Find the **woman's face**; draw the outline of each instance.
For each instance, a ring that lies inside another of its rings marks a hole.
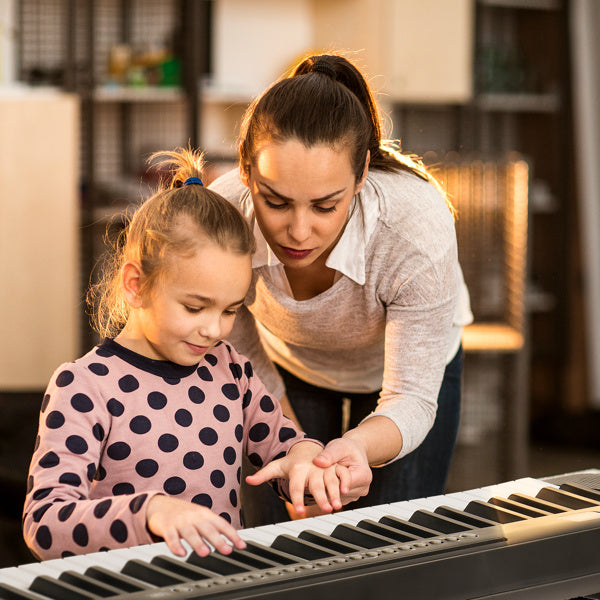
[[[350,153],[347,148],[338,151],[327,145],[318,145],[307,147],[296,139],[283,142],[267,142],[259,146],[255,162],[247,173],[242,170],[242,179],[251,191],[257,222],[267,242],[279,260],[288,268],[302,268],[311,265],[319,259],[323,264],[338,240],[346,223],[352,199],[363,187],[367,171],[367,162],[361,181],[357,184],[351,164]]]

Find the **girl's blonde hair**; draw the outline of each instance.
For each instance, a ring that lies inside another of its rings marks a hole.
[[[237,209],[222,196],[198,183],[183,183],[192,178],[202,179],[204,162],[202,153],[191,149],[178,148],[172,151],[156,152],[147,161],[168,170],[169,176],[161,181],[158,191],[139,206],[130,218],[125,214],[126,225],[104,258],[98,283],[91,284],[86,298],[91,314],[93,327],[102,337],[113,338],[119,333],[127,321],[129,314],[129,307],[121,291],[120,276],[121,268],[126,261],[133,260],[140,264],[144,275],[141,293],[149,292],[166,270],[168,257],[173,255],[192,255],[204,237],[222,248],[240,255],[251,255],[255,250],[254,236],[246,220]]]

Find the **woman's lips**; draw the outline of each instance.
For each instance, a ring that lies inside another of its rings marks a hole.
[[[292,248],[282,246],[283,252],[289,257],[293,259],[301,259],[307,257],[314,249],[301,250],[297,250]]]

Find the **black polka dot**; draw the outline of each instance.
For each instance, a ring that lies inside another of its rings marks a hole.
[[[127,443],[123,442],[115,442],[106,448],[106,453],[111,459],[116,460],[124,460],[130,455],[131,451],[131,447]]]
[[[204,459],[202,455],[198,452],[193,451],[186,453],[183,459],[183,464],[187,469],[194,470],[201,468],[204,464]]]
[[[237,400],[240,396],[240,392],[238,386],[235,384],[227,383],[229,384],[224,384],[221,388],[223,395],[227,398],[231,400]]]
[[[261,457],[256,453],[249,453],[248,458],[251,463],[252,464],[257,467],[262,467],[263,465],[263,461]]]
[[[39,461],[39,466],[43,468],[50,468],[58,465],[60,461],[59,455],[52,451],[48,451]]]
[[[171,477],[165,481],[163,487],[164,491],[171,495],[176,495],[182,493],[186,488],[185,482],[182,478],[178,477]]]
[[[92,427],[92,433],[95,439],[99,441],[103,441],[105,433],[103,428],[101,424],[97,423]]]
[[[109,510],[112,504],[111,498],[100,501],[94,508],[93,513],[95,517],[99,519],[105,516]]]
[[[134,514],[138,513],[142,507],[145,501],[148,496],[147,494],[141,494],[130,501],[129,505],[130,511]]]
[[[80,476],[75,473],[71,473],[67,472],[62,474],[59,479],[59,483],[76,487],[81,485],[81,480]]]
[[[279,438],[280,442],[284,442],[295,437],[297,433],[294,429],[286,427],[282,427],[279,431]]]
[[[207,494],[203,493],[197,495],[193,497],[191,501],[196,504],[204,506],[210,509],[213,505],[213,503],[212,498]]]
[[[85,394],[79,393],[74,395],[71,399],[71,404],[74,409],[82,413],[86,413],[92,411],[94,407],[92,400]]]
[[[142,415],[139,415],[132,418],[129,424],[129,427],[132,432],[138,434],[144,434],[151,430],[151,424],[150,420],[146,417]]]
[[[86,472],[88,481],[92,482],[97,472],[97,466],[93,463],[89,463],[87,466]]]
[[[178,409],[175,414],[175,419],[176,423],[183,427],[187,427],[191,425],[193,421],[193,416],[188,410],[184,409]]]
[[[229,446],[230,447],[226,447],[223,453],[223,457],[226,464],[231,465],[233,465],[236,461],[237,457],[237,453],[235,449],[233,447]]]
[[[26,494],[30,493],[33,488],[34,483],[34,479],[32,475],[29,475],[27,479],[26,490]]]
[[[276,460],[282,458],[284,458],[287,454],[287,452],[286,451],[282,451],[280,452],[274,456],[272,460]]]
[[[218,360],[216,356],[212,354],[208,353],[204,355],[204,359],[212,366],[214,366],[217,364]]]
[[[237,425],[235,428],[235,436],[237,441],[240,442],[242,441],[243,437],[243,426],[241,425]]]
[[[211,473],[210,478],[212,485],[217,488],[221,488],[224,486],[225,482],[225,478],[224,473],[220,470],[215,470]]]
[[[53,489],[54,488],[51,487],[47,488],[41,488],[35,491],[32,496],[34,500],[38,500],[46,498],[53,490]]]
[[[95,352],[98,356],[106,358],[112,356],[113,352],[107,348],[103,347],[97,347]]]
[[[123,482],[117,484],[113,486],[112,491],[114,495],[125,495],[135,493],[135,488],[131,483],[127,482]]]
[[[252,399],[252,392],[251,390],[247,390],[244,394],[242,400],[242,408],[245,409],[249,406]]]
[[[167,403],[167,398],[164,394],[160,392],[155,391],[148,394],[147,401],[149,406],[155,410],[159,410],[165,407]]]
[[[68,370],[64,370],[57,376],[56,381],[56,385],[59,387],[65,387],[71,384],[74,379],[74,375],[72,371]]]
[[[44,505],[35,510],[32,514],[32,519],[33,517],[34,522],[39,523],[45,513],[52,505],[52,503],[48,503]]]
[[[226,512],[222,512],[219,516],[220,516],[225,520],[230,523],[232,522],[231,516],[227,513]]]
[[[157,472],[159,467],[158,463],[152,459],[145,459],[138,462],[135,467],[136,472],[142,477],[147,478],[154,476]]]
[[[75,543],[81,547],[87,546],[89,539],[87,528],[84,524],[80,523],[80,524],[76,525],[73,530],[73,534],[72,536]]]
[[[111,398],[107,403],[107,408],[109,412],[112,416],[117,417],[122,415],[124,411],[124,405],[120,402],[114,398]]]
[[[61,412],[57,411],[51,411],[46,418],[46,426],[50,429],[56,429],[61,428],[65,421],[64,415]]]
[[[188,396],[191,401],[196,404],[201,404],[205,399],[205,395],[202,389],[196,386],[191,386],[188,391]]]
[[[140,384],[137,379],[132,375],[126,375],[119,379],[118,383],[119,387],[123,392],[128,393],[132,392],[138,389]]]
[[[269,426],[266,423],[262,422],[256,424],[249,429],[248,435],[249,439],[254,442],[260,442],[267,438],[270,432]]]
[[[41,440],[39,434],[35,436],[37,437],[36,438],[34,442],[34,453],[39,448]]]
[[[202,443],[206,445],[211,446],[217,443],[218,439],[218,434],[213,428],[207,427],[202,429],[199,433],[199,438]]]
[[[216,405],[213,409],[213,413],[216,419],[221,422],[227,422],[230,417],[230,412],[225,406],[221,405]]]
[[[159,437],[158,444],[159,448],[164,452],[172,452],[178,447],[179,443],[178,439],[174,435],[170,434],[164,434]]]
[[[251,363],[248,361],[246,361],[244,365],[244,372],[247,378],[251,378],[253,375],[253,369]]]
[[[232,489],[230,492],[229,497],[230,502],[232,506],[237,507],[238,505],[238,497],[236,489]]]
[[[126,526],[124,522],[117,519],[111,524],[110,529],[110,534],[117,542],[122,543],[126,542],[128,537],[128,531]]]
[[[236,477],[238,484],[241,484],[241,467],[238,467],[236,474]]]
[[[213,377],[212,374],[209,369],[205,366],[202,366],[197,369],[197,373],[200,378],[201,379],[205,381],[213,381]]]
[[[170,385],[175,386],[179,384],[181,380],[180,378],[172,377],[164,377],[163,379],[165,382],[166,383]]]
[[[232,374],[235,379],[241,379],[243,373],[241,365],[240,365],[236,363],[229,363],[229,368]]]
[[[43,414],[46,411],[49,401],[51,397],[49,394],[45,394],[42,401],[40,410]]]
[[[270,396],[266,395],[265,395],[261,398],[260,403],[261,411],[269,413],[272,412],[275,408],[275,404]]]
[[[67,521],[73,512],[76,507],[76,503],[72,502],[67,505],[63,506],[58,512],[58,517],[59,521],[63,522]]]
[[[73,556],[75,556],[75,553],[71,551],[66,550],[62,552],[61,553],[61,558],[67,558]]]
[[[52,536],[50,531],[47,526],[42,526],[38,528],[35,536],[36,542],[42,549],[47,550],[52,546]]]
[[[108,374],[109,370],[107,366],[101,363],[91,363],[88,367],[89,370],[95,374],[99,376],[104,376]]]
[[[98,466],[96,477],[95,475],[96,480],[101,481],[105,479],[107,474],[105,468],[101,465]]]
[[[75,454],[81,455],[85,453],[88,449],[87,443],[83,437],[75,435],[67,437],[65,444],[68,450]]]

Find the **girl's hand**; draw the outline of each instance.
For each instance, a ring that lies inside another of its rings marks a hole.
[[[302,516],[305,512],[304,497],[306,492],[310,493],[321,510],[327,513],[343,508],[342,495],[346,493],[350,485],[350,472],[346,467],[337,464],[324,468],[319,467],[313,464],[313,460],[321,450],[320,446],[312,442],[300,442],[292,446],[286,457],[273,461],[252,475],[245,478],[249,485],[259,485],[272,479],[285,478],[289,480],[289,488],[290,498],[295,511]]]
[[[230,554],[233,548],[227,540],[239,549],[243,549],[247,546],[239,536],[234,527],[224,519],[205,507],[186,501],[161,494],[153,497],[148,503],[146,515],[148,529],[154,534],[163,538],[171,551],[177,556],[185,556],[187,552],[181,542],[183,538],[199,556],[207,556],[210,552],[209,543],[223,554]]]

